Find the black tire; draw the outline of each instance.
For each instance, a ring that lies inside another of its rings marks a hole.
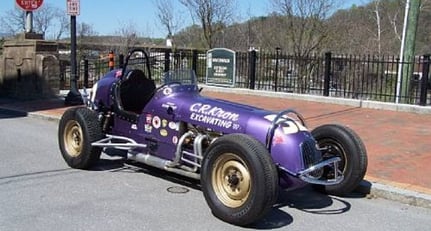
[[[249,136],[242,134],[230,134],[217,139],[208,149],[203,160],[201,178],[202,190],[205,198],[213,214],[220,219],[227,222],[235,225],[244,226],[252,223],[263,217],[271,208],[277,200],[278,192],[278,173],[270,155],[265,147],[260,142]]]
[[[339,184],[326,186],[318,185],[314,185],[314,188],[325,193],[338,196],[344,196],[354,190],[364,178],[367,167],[367,154],[365,146],[359,136],[351,129],[344,126],[332,124],[327,124],[315,128],[312,132],[313,137],[315,138],[320,148],[330,148],[322,151],[323,159],[328,159],[337,156],[342,159],[337,168],[344,174],[344,179]],[[328,167],[324,169],[324,179],[332,176],[334,171]]]
[[[85,107],[80,107],[76,108],[71,108],[66,111],[65,112],[59,122],[58,135],[58,140],[61,153],[65,161],[70,167],[80,169],[89,169],[95,162],[99,160],[102,149],[99,147],[93,147],[91,143],[103,138],[102,130],[96,113]]]

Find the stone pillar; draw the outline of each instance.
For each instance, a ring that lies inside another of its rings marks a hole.
[[[5,42],[3,48],[3,54],[0,65],[3,71],[0,74],[0,89],[1,94],[17,98],[25,99],[42,98],[52,97],[58,95],[59,91],[59,81],[60,71],[58,55],[58,43],[36,39],[27,39],[26,36],[20,36],[15,40],[10,40]]]

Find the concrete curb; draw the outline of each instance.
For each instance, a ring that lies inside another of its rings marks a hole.
[[[364,179],[355,191],[367,195],[371,198],[377,197],[402,203],[414,206],[426,208],[431,209],[431,195],[423,193],[396,187],[392,186],[389,184],[383,184],[376,182],[370,182]]]
[[[32,113],[28,113],[28,117],[34,118],[41,119],[45,120],[58,122],[60,119],[59,117],[55,116],[48,115],[42,114],[35,112],[30,112]]]

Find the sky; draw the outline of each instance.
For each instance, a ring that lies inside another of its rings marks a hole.
[[[133,25],[142,37],[166,37],[167,31],[160,23],[157,14],[158,10],[155,4],[155,0],[80,0],[80,15],[76,17],[78,23],[85,23],[91,25],[98,35],[112,35],[119,31],[122,26],[127,25]],[[237,0],[238,5],[235,7],[237,16],[240,22],[252,17],[266,15],[273,10],[269,0]],[[0,0],[0,17],[3,17],[7,11],[12,10],[16,7],[16,0]],[[186,26],[193,24],[189,12],[180,5],[178,5],[173,13],[183,15],[182,23]],[[66,4],[67,0],[44,0],[43,4],[49,4],[57,8],[62,9],[66,13]],[[354,4],[363,5],[366,0],[341,0],[340,8],[348,8]],[[2,32],[0,24],[0,32]],[[172,2],[179,2],[175,0]]]

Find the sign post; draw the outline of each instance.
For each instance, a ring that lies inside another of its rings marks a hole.
[[[233,87],[235,83],[235,64],[236,60],[235,56],[235,52],[231,50],[223,48],[215,48],[207,51],[207,69],[206,84],[211,85]]]
[[[77,83],[78,78],[77,73],[76,44],[76,17],[80,12],[80,4],[79,0],[67,0],[67,14],[71,16],[71,25],[70,23],[71,31],[71,45],[70,50],[71,48],[70,64],[71,62],[70,85],[71,89],[65,99],[65,105],[79,105],[83,104],[83,100],[78,88]]]
[[[32,32],[33,28],[33,14],[32,12],[42,6],[43,2],[43,0],[16,0],[16,5],[24,11],[26,12],[26,17],[25,32],[29,33]]]

